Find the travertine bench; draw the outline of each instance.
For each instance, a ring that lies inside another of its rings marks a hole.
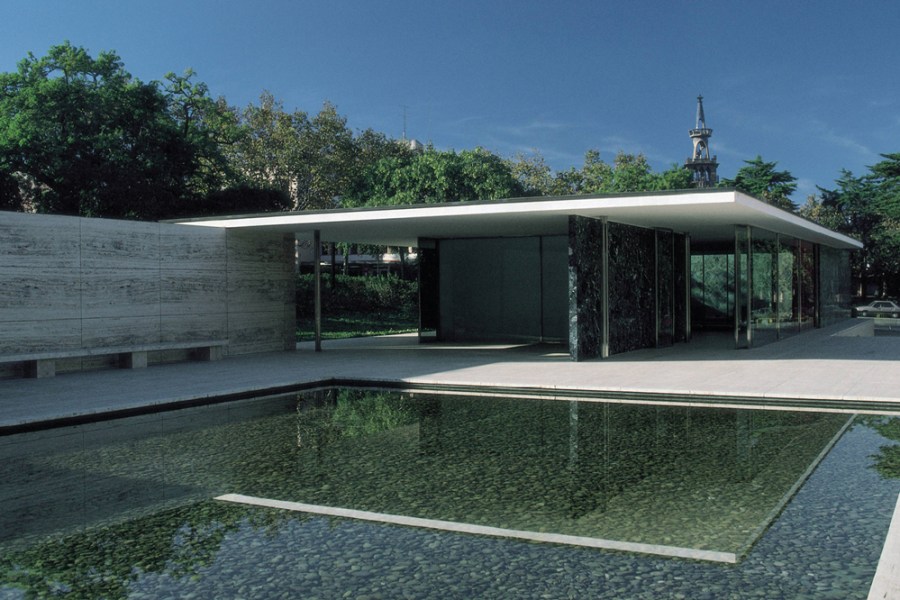
[[[74,349],[0,356],[0,363],[15,363],[22,362],[26,364],[26,376],[33,378],[54,377],[56,369],[56,360],[70,358],[111,355],[118,355],[120,368],[143,368],[147,366],[149,352],[158,351],[191,349],[196,350],[195,359],[209,361],[222,359],[227,340],[202,340],[188,342],[169,342],[113,347],[105,347]]]

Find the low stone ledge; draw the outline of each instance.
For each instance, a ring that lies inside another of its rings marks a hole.
[[[199,340],[187,342],[167,342],[126,346],[85,348],[44,352],[28,353],[0,356],[0,363],[26,363],[26,376],[30,378],[43,378],[55,376],[56,360],[60,359],[110,355],[119,355],[119,367],[134,369],[148,366],[148,353],[154,351],[196,349],[195,358],[202,361],[220,360],[224,355],[224,347],[228,344],[228,340]]]

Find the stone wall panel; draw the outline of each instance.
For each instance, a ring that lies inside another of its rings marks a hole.
[[[81,234],[81,269],[120,269],[126,266],[132,269],[144,269],[157,270],[159,266],[159,236],[160,224],[128,221],[115,221],[103,219],[79,219]]]
[[[106,317],[82,319],[82,347],[89,348],[115,347],[144,344],[154,344],[160,342],[160,316],[127,316],[111,318]]]
[[[218,340],[234,342],[225,347],[225,354],[291,349],[295,348],[294,245],[292,234],[229,233],[222,229],[193,226],[0,212],[0,356],[175,342]],[[60,358],[57,371],[108,366],[111,358]],[[0,364],[0,377],[22,375],[21,364]]]
[[[81,315],[81,284],[71,269],[50,268],[36,269],[14,268],[12,269],[0,269],[0,322],[40,321],[50,319],[79,319]]]
[[[188,315],[225,313],[228,305],[226,279],[224,268],[218,271],[175,269],[163,268],[159,274],[160,310],[161,315]]]
[[[604,313],[606,309],[606,302],[603,284],[607,250],[604,245],[604,228],[608,226],[604,221],[578,216],[574,216],[569,218],[569,281],[568,285],[569,297],[569,351],[574,360],[584,360],[601,356],[606,337]]]
[[[9,212],[0,212],[0,278],[5,278],[10,274],[6,269],[16,268],[39,272],[48,269],[60,269],[77,270],[80,266],[80,227],[73,223],[73,218],[53,215],[40,215]]]
[[[160,283],[158,270],[140,269],[124,266],[118,269],[86,269],[82,271],[82,318],[96,318],[100,317],[111,318],[135,316],[158,316],[160,308]]]

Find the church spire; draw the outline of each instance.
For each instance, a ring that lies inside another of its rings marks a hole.
[[[703,97],[699,94],[698,99],[697,116],[696,125],[696,129],[706,129],[705,119],[702,101]]]
[[[696,125],[690,132],[693,143],[693,155],[685,163],[685,167],[693,172],[693,186],[702,188],[716,186],[718,179],[716,172],[717,167],[716,156],[710,157],[708,141],[712,134],[712,130],[706,126],[703,104],[703,98],[701,94],[698,98]]]

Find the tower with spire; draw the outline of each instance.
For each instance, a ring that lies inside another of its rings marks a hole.
[[[693,155],[687,159],[684,166],[692,172],[694,186],[700,188],[714,187],[718,181],[716,156],[710,156],[708,139],[712,134],[712,130],[706,126],[702,102],[703,98],[701,94],[698,98],[696,125],[690,132],[690,136],[693,142]]]

